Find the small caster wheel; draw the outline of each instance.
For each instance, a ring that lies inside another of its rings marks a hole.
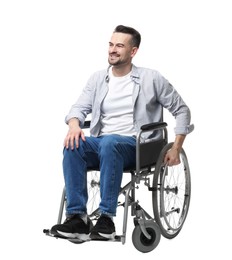
[[[132,240],[133,244],[138,251],[145,253],[149,252],[156,248],[160,241],[161,235],[160,229],[158,225],[152,220],[146,220],[145,222],[145,226],[147,233],[151,236],[148,239],[142,231],[140,225],[136,225],[133,231],[132,236]]]

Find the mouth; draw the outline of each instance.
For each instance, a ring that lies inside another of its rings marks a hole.
[[[110,53],[109,56],[111,58],[116,58],[120,56],[120,55],[115,54],[117,53]]]

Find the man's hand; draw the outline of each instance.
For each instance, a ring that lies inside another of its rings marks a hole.
[[[168,166],[172,166],[177,165],[180,163],[180,158],[178,149],[177,149],[173,147],[166,153],[164,160],[164,163],[168,165]]]
[[[79,145],[79,138],[81,138],[84,142],[85,140],[85,136],[83,131],[80,127],[79,124],[79,120],[75,118],[73,118],[68,121],[69,129],[64,141],[64,147],[67,149],[71,148],[73,151],[75,144],[76,146],[77,149]]]
[[[186,136],[184,135],[176,135],[175,141],[172,147],[166,154],[164,159],[164,163],[168,165],[168,166],[172,166],[177,165],[180,163],[180,152]]]

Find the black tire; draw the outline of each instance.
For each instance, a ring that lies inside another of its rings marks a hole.
[[[132,240],[133,244],[138,251],[145,253],[149,252],[156,248],[160,241],[161,235],[160,230],[158,226],[154,221],[146,220],[145,221],[145,226],[146,230],[151,237],[149,240],[143,233],[139,225],[136,225],[133,231],[132,236]]]

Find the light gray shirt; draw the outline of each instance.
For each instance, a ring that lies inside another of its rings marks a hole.
[[[176,135],[179,134],[186,135],[193,131],[194,127],[190,122],[191,118],[190,110],[179,94],[169,82],[158,71],[146,68],[138,67],[132,65],[131,78],[134,83],[134,88],[132,97],[133,111],[133,121],[135,130],[138,132],[142,125],[154,122],[161,122],[163,119],[163,108],[168,109],[171,114],[175,117],[176,122],[176,126],[174,130]],[[101,129],[101,109],[102,103],[108,92],[108,83],[110,79],[109,72],[109,68],[106,70],[102,70],[94,73],[89,79],[86,85],[76,103],[74,103],[65,119],[66,124],[72,118],[78,118],[80,122],[80,126],[82,127],[88,114],[92,113],[90,129],[90,134],[95,137],[100,135]]]

